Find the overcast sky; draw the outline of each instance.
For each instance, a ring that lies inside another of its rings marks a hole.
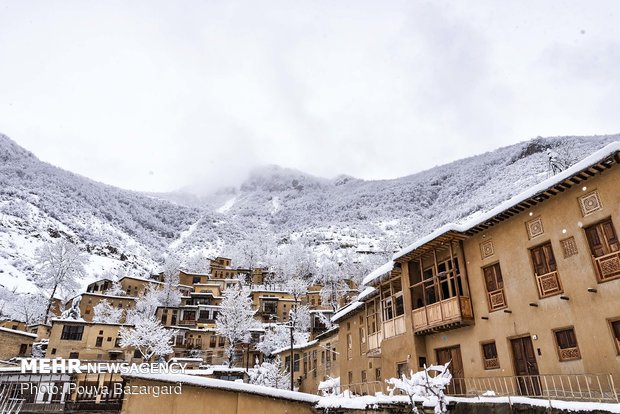
[[[0,130],[47,162],[103,182],[134,190],[165,191],[189,185],[213,186],[237,181],[255,165],[278,164],[329,178],[343,173],[366,179],[393,178],[537,136],[588,135],[620,132],[620,1],[334,1],[22,1],[0,0]]]

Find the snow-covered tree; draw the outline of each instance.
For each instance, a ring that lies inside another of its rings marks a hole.
[[[133,328],[122,327],[120,331],[120,343],[121,347],[132,347],[138,350],[142,356],[144,361],[149,361],[153,356],[164,357],[173,352],[172,341],[178,331],[165,328],[154,315],[136,322]]]
[[[84,265],[87,263],[88,259],[79,249],[76,245],[64,239],[58,240],[60,241],[47,243],[37,250],[39,272],[35,275],[34,280],[35,284],[47,294],[49,298],[45,314],[44,323],[47,323],[50,310],[54,299],[58,293],[69,294],[77,290],[79,287],[78,279],[83,276],[85,272]]]
[[[389,390],[391,396],[395,390],[400,390],[409,396],[412,407],[412,412],[419,413],[415,404],[416,400],[421,400],[426,407],[434,407],[435,414],[441,414],[447,412],[447,401],[445,397],[444,391],[451,381],[452,376],[448,368],[450,361],[444,365],[435,365],[428,367],[425,366],[423,371],[416,372],[410,371],[410,376],[408,377],[403,373],[401,378],[395,378],[387,379],[385,382],[393,387]]]
[[[94,322],[111,323],[119,323],[123,315],[123,308],[115,308],[105,299],[94,306],[93,310],[94,314],[93,319]]]
[[[181,302],[181,297],[179,289],[179,272],[181,261],[176,256],[170,255],[166,259],[162,268],[163,274],[163,286],[160,295],[160,301],[162,306],[171,307],[177,307]]]
[[[291,279],[309,280],[316,271],[316,260],[314,254],[311,249],[299,242],[285,246],[275,252],[273,257],[269,258],[270,266],[275,273],[276,282],[285,283]]]
[[[290,315],[290,321],[293,331],[294,340],[295,344],[302,344],[307,342],[310,334],[311,320],[309,309],[308,305],[304,305],[298,304],[291,310]]]
[[[81,296],[77,296],[73,298],[73,299],[70,307],[63,312],[59,318],[63,319],[83,320],[81,316],[80,303],[82,298]]]
[[[3,286],[0,286],[0,318],[7,318],[5,317],[11,318],[11,304],[14,303],[16,294],[15,292],[8,289]]]
[[[246,287],[241,287],[236,286],[226,289],[223,293],[223,298],[220,304],[221,309],[217,316],[216,323],[216,333],[226,338],[226,351],[229,367],[234,366],[235,352],[238,345],[249,342],[251,337],[251,330],[260,327],[259,323],[254,318],[256,311],[252,309],[252,301],[250,295],[250,290]]]
[[[126,322],[130,324],[137,324],[140,320],[154,316],[158,307],[162,306],[161,297],[161,290],[148,285],[142,294],[136,299],[136,303],[134,308],[127,311],[126,318]]]
[[[290,375],[288,372],[284,372],[282,363],[280,357],[277,357],[271,361],[264,361],[261,365],[256,364],[254,368],[250,373],[249,383],[259,385],[281,389],[290,389]]]
[[[29,325],[39,323],[44,321],[47,307],[47,299],[42,295],[34,293],[20,294],[15,293],[6,298],[11,301],[5,305],[4,311],[9,317],[23,322]]]
[[[315,281],[321,285],[320,298],[323,305],[331,307],[335,311],[338,307],[341,300],[348,292],[348,286],[345,281],[346,276],[344,272],[346,270],[333,258],[324,254],[319,261],[320,263],[318,272]]]
[[[118,280],[112,280],[111,286],[104,292],[106,295],[113,296],[126,296],[126,293],[121,284]]]
[[[256,349],[269,358],[275,350],[290,346],[290,328],[285,325],[278,324],[266,328],[266,330],[260,342],[256,345]]]

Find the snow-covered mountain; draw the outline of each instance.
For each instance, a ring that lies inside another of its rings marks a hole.
[[[254,239],[273,239],[281,243],[301,237],[315,246],[317,251],[350,248],[365,252],[386,249],[386,240],[399,244],[407,243],[447,222],[462,220],[484,211],[549,176],[547,148],[553,148],[564,159],[573,163],[610,142],[620,140],[620,136],[539,138],[393,180],[366,181],[347,176],[330,179],[315,177],[298,171],[272,166],[256,169],[240,186],[201,196],[179,193],[153,195],[123,190],[102,184],[44,163],[0,133],[0,285],[28,287],[27,280],[36,261],[35,250],[43,241],[57,237],[70,237],[91,254],[90,274],[94,278],[107,269],[122,267],[146,270],[153,268],[157,256],[172,249],[187,255],[198,252],[212,255],[252,235]],[[399,156],[393,162],[406,162],[406,156]]]

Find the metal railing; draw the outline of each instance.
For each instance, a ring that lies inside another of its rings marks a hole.
[[[448,387],[446,394],[456,396],[523,396],[550,399],[595,401],[604,402],[620,402],[618,393],[611,374],[546,374],[544,375],[514,376],[453,378],[451,383]]]
[[[478,397],[482,396],[513,397],[520,396],[549,399],[589,401],[620,403],[620,393],[611,374],[547,374],[545,375],[480,377],[453,378],[445,391],[446,395],[464,397]],[[374,395],[378,393],[388,394],[387,384],[383,381],[367,381],[369,382],[345,384],[340,385],[340,392],[349,397],[367,395]]]

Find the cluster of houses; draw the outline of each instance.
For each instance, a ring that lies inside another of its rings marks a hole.
[[[466,378],[542,377],[553,374],[607,373],[620,385],[620,243],[617,235],[620,223],[620,143],[614,143],[536,186],[496,206],[487,206],[489,211],[460,224],[447,224],[393,255],[393,259],[365,277],[363,284],[336,313],[321,305],[318,286],[312,286],[301,300],[315,312],[326,312],[335,324],[330,330],[314,317],[310,342],[278,350],[300,391],[316,394],[320,382],[338,376],[342,387],[374,383],[381,388],[386,379],[422,369],[426,365],[450,362],[454,380],[451,393],[466,394]],[[239,282],[238,274],[251,274],[252,296],[257,318],[265,324],[286,322],[295,301],[292,294],[263,285],[268,269],[235,269],[228,258],[214,258],[207,274],[180,273],[181,306],[157,309],[157,316],[164,325],[180,330],[174,341],[174,357],[211,365],[223,364],[225,340],[215,333],[215,321],[224,288]],[[110,296],[105,293],[112,281],[102,280],[89,285],[80,302],[82,321],[54,319],[50,326],[25,327],[11,320],[0,324],[0,359],[29,354],[33,342],[47,339],[47,356],[91,360],[133,359],[139,356],[118,346],[120,324],[104,324],[92,322],[93,307],[104,298],[114,306],[130,310],[141,291],[161,281],[131,277],[119,279],[125,296]],[[243,367],[250,368],[261,355],[254,347],[263,332],[258,329],[240,353]],[[523,380],[521,392],[534,395],[541,383]]]

